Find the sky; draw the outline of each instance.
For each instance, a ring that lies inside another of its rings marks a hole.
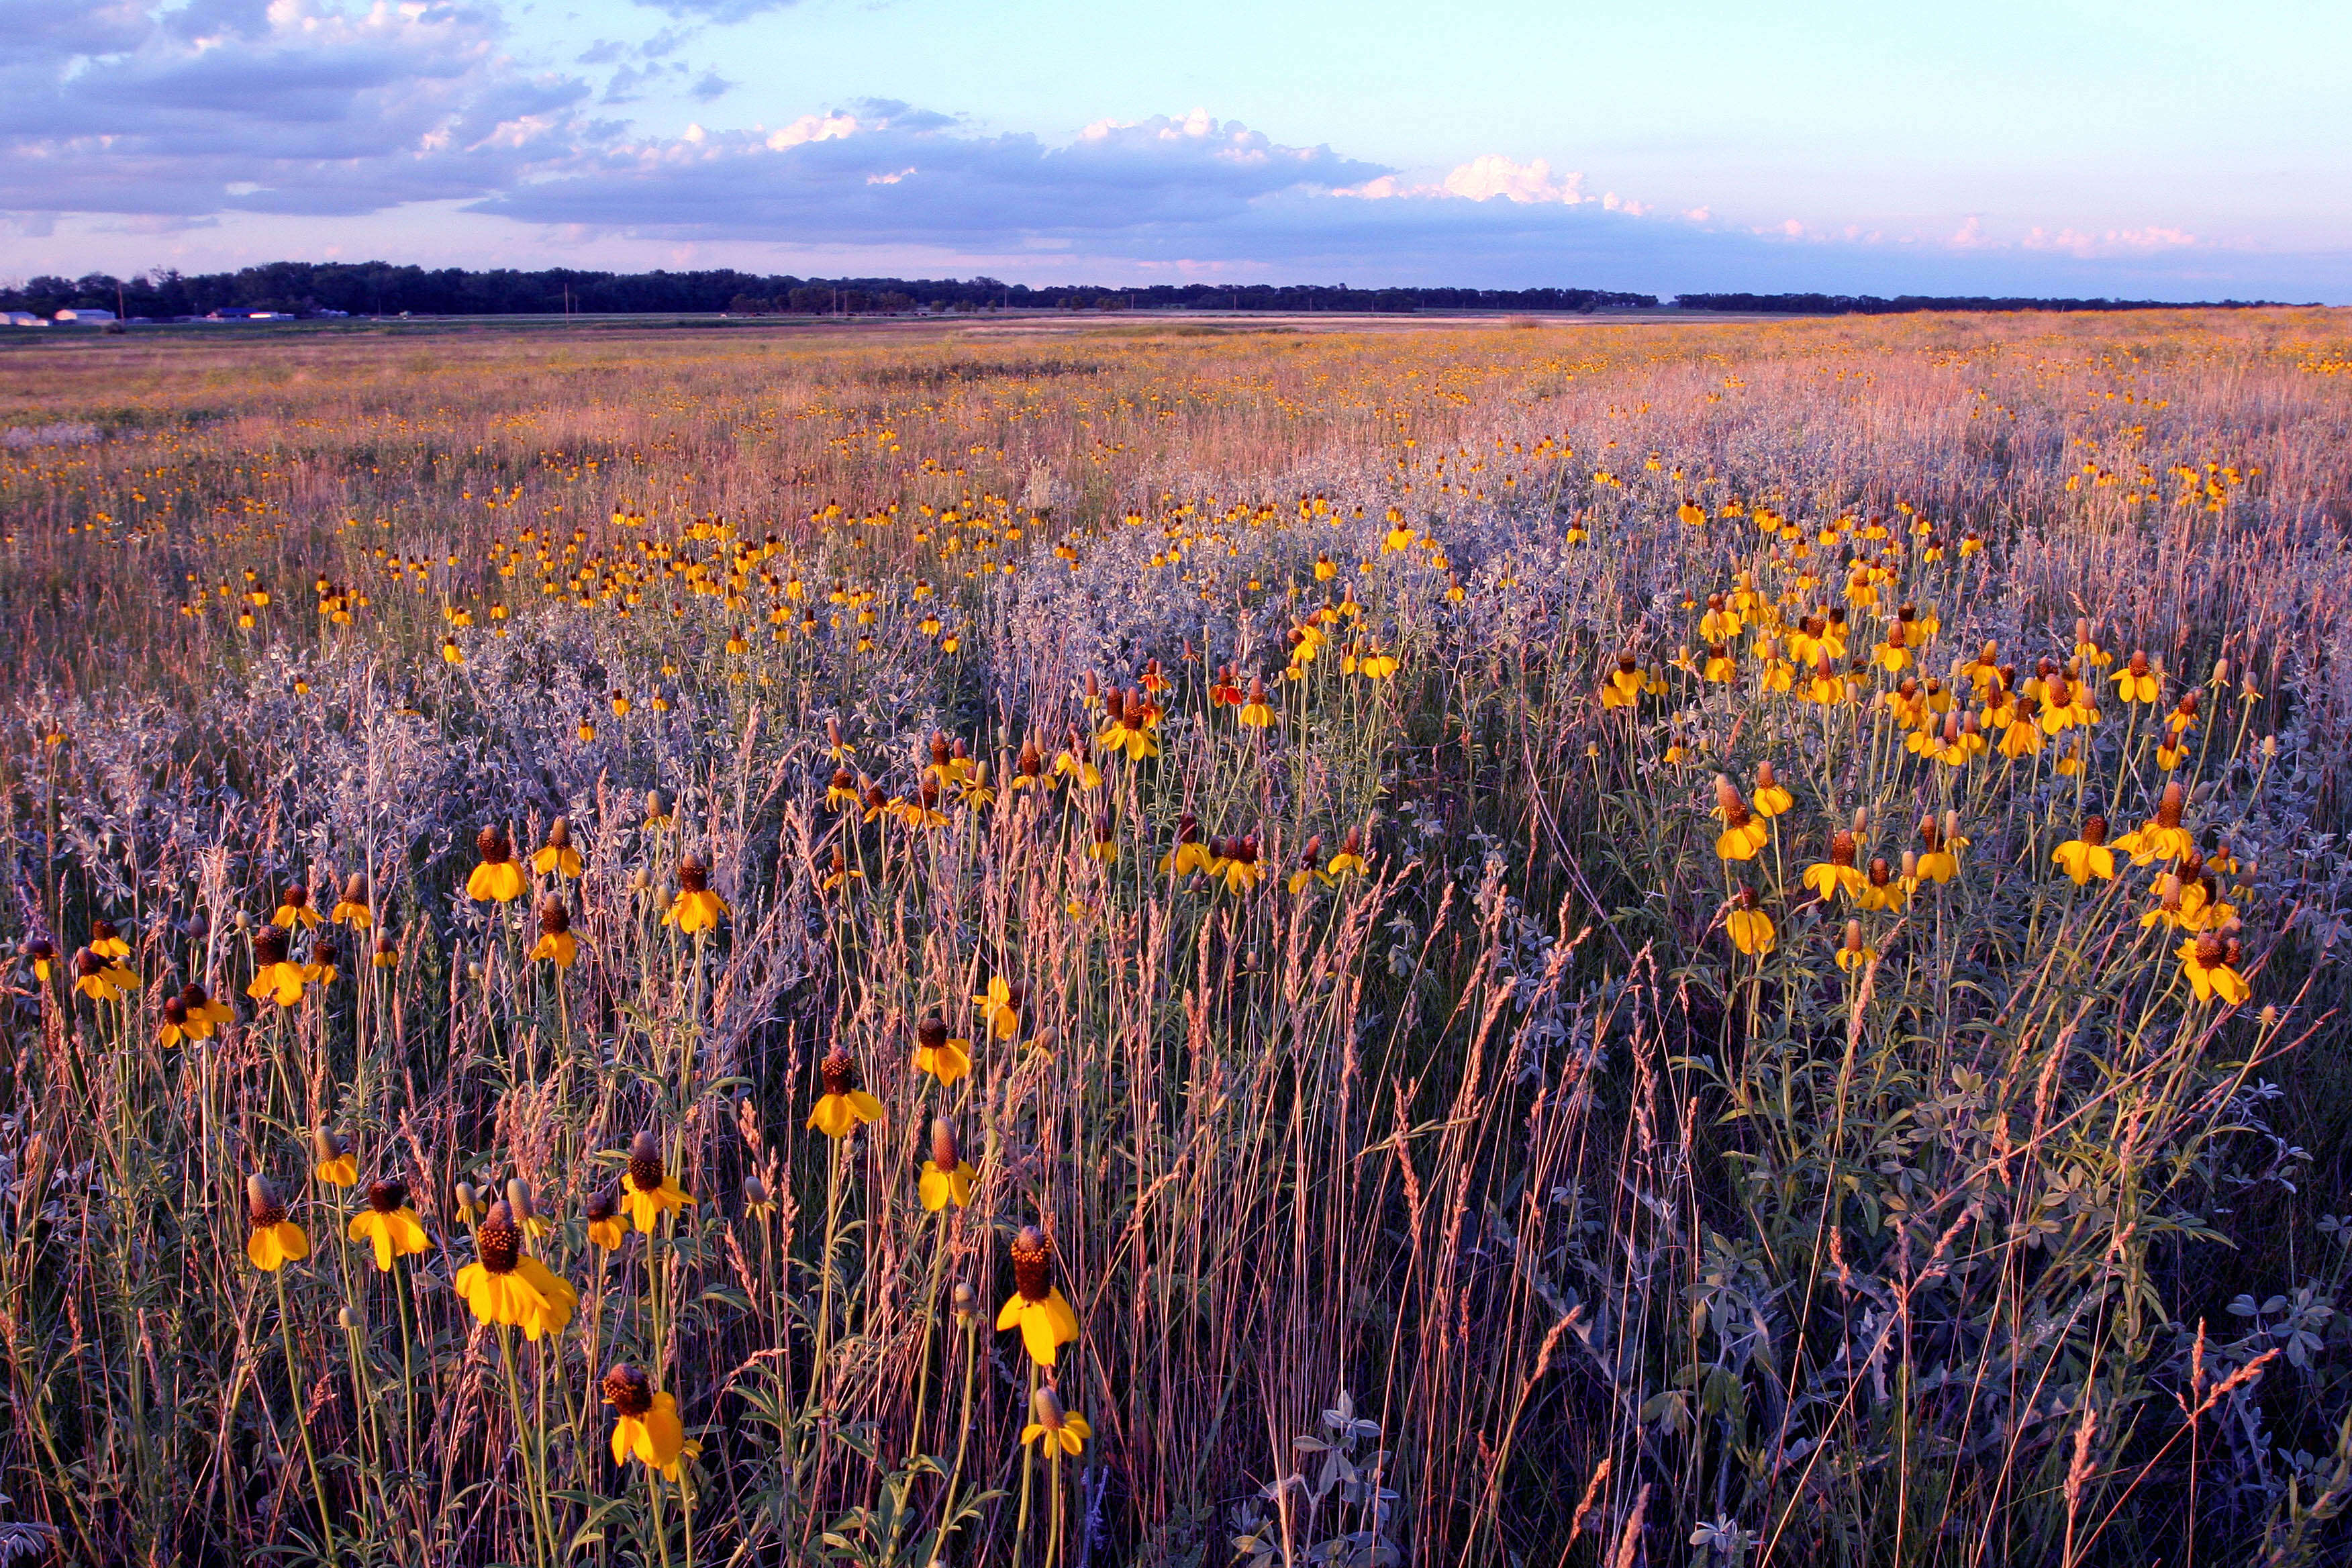
[[[2352,118],[2339,110],[2352,10],[2338,0],[1994,0],[1899,5],[1846,0],[1647,0],[1642,5],[1521,0],[1191,0],[1181,6],[995,0],[0,0],[0,276],[217,269],[278,258],[622,269],[723,267],[806,275],[989,276],[1028,283],[1192,281],[1592,287],[1659,293],[1739,289],[2352,300]]]

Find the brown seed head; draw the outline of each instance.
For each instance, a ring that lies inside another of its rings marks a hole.
[[[653,1407],[653,1392],[647,1373],[637,1365],[626,1362],[617,1363],[608,1370],[603,1380],[604,1397],[620,1416],[642,1419]]]
[[[249,1215],[253,1228],[258,1229],[283,1222],[287,1215],[287,1210],[270,1181],[264,1175],[257,1173],[249,1175],[247,1185],[247,1194]]]
[[[659,1191],[665,1182],[666,1171],[661,1149],[656,1138],[648,1131],[641,1131],[633,1137],[629,1151],[628,1175],[631,1183],[637,1190],[647,1193]]]
[[[1830,862],[1833,867],[1851,868],[1856,863],[1856,840],[1853,832],[1841,831],[1832,836],[1830,849]]]
[[[2179,826],[2185,801],[2184,790],[2177,780],[2168,783],[2159,802],[2156,819],[2160,826],[2168,828]]]
[[[935,1051],[944,1047],[949,1037],[948,1028],[943,1020],[935,1015],[923,1019],[917,1026],[917,1040],[919,1047]]]
[[[511,851],[510,840],[503,828],[494,823],[482,827],[477,834],[476,846],[481,860],[488,864],[503,863],[510,858]]]
[[[1050,1293],[1051,1243],[1036,1226],[1024,1226],[1010,1246],[1009,1251],[1014,1268],[1017,1291],[1026,1301],[1035,1302],[1045,1300]]]
[[[380,1214],[390,1214],[406,1206],[410,1196],[409,1190],[404,1182],[395,1178],[371,1181],[366,1189],[366,1200],[372,1209]]]
[[[189,1015],[188,1005],[177,994],[166,999],[162,1007],[162,1014],[167,1024],[173,1026],[184,1026],[187,1021]]]
[[[1714,784],[1717,805],[1728,828],[1737,828],[1746,826],[1751,818],[1749,809],[1738,790],[1726,775],[1718,773],[1715,778]]]
[[[962,1162],[954,1128],[945,1117],[933,1118],[930,1129],[932,1163],[940,1171],[951,1173],[957,1170]]]
[[[285,962],[287,958],[289,940],[285,930],[274,924],[265,924],[257,930],[254,936],[255,961],[257,966],[264,967]]]
[[[695,852],[688,852],[679,862],[677,874],[680,890],[689,893],[698,893],[708,889],[709,869],[707,864]]]
[[[2220,966],[2223,963],[2226,953],[2224,941],[2217,932],[2207,931],[2198,935],[2194,951],[2195,960],[2200,966],[2210,969]]]
[[[1843,940],[1843,946],[1848,952],[1859,953],[1864,950],[1860,921],[1850,919],[1846,925]]]
[[[585,1216],[592,1223],[611,1220],[619,1211],[619,1195],[614,1185],[607,1183],[593,1189],[588,1194],[584,1206]]]
[[[856,1062],[842,1045],[835,1043],[820,1062],[820,1073],[824,1093],[828,1095],[845,1095],[856,1092],[861,1088],[861,1078]]]
[[[1892,879],[1892,869],[1888,861],[1882,857],[1873,858],[1868,872],[1869,881],[1873,887],[1882,889],[1887,886]]]
[[[482,1266],[492,1274],[512,1273],[520,1257],[522,1235],[509,1204],[503,1198],[490,1205],[477,1232],[478,1258]]]
[[[541,902],[539,912],[539,926],[543,934],[551,936],[565,934],[571,930],[568,911],[562,899],[551,897]]]
[[[365,875],[354,871],[346,878],[341,901],[363,907],[368,901],[368,883]]]
[[[2109,831],[2109,822],[2104,816],[2094,814],[2086,818],[2083,826],[2081,839],[2086,846],[2097,847],[2105,844]]]
[[[551,822],[547,836],[547,846],[560,849],[569,847],[571,841],[571,835],[567,817],[558,816]]]

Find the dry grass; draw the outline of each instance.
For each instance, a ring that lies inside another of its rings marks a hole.
[[[26,672],[0,751],[11,815],[5,936],[58,949],[49,981],[16,963],[0,1146],[6,1552],[112,1561],[621,1562],[2081,1563],[2334,1561],[2352,1475],[2347,1363],[2343,987],[2327,956],[2352,900],[2342,849],[2352,395],[2345,326],[2330,312],[1189,334],[1169,330],[316,333],[251,342],[105,339],[0,356],[1,604]],[[499,1241],[456,1195],[520,1180],[549,1227],[526,1245],[579,1299],[545,1339],[479,1321],[456,1277]],[[638,1364],[701,1446],[675,1479],[610,1458],[604,1375]],[[357,873],[373,927],[295,931],[293,962],[336,961],[291,1005],[248,995],[289,887],[325,914]],[[1080,1331],[1046,1368],[992,1322],[1033,1224]],[[2058,862],[2094,812],[2138,828],[2177,781],[2189,840],[2079,887]],[[608,1249],[589,1219],[645,1131],[693,1204]],[[584,863],[509,903],[467,896],[486,825],[535,851],[561,816]],[[343,1234],[371,1178],[405,1180],[430,1245],[384,1272]],[[310,1256],[257,1269],[245,1186],[270,1176]],[[72,984],[99,920],[121,929],[138,985],[118,1003]],[[837,1050],[882,1114],[837,1140],[809,1123]],[[1805,884],[1859,810],[1858,850],[1907,897]],[[938,1116],[974,1169],[968,1206],[918,1201]],[[1093,1426],[1078,1455],[1020,1444],[1041,1383]],[[193,981],[236,1007],[209,1039],[169,1038],[160,1004]],[[2200,999],[2178,948],[2204,935],[2252,988],[2243,1005]],[[1791,796],[1742,859],[1721,856],[1765,763]],[[730,908],[709,932],[665,923],[695,857]],[[972,1073],[945,1085],[915,1065],[920,1023],[970,1043]],[[1836,605],[1853,629],[1816,693],[1805,616]],[[535,897],[562,899],[578,963],[536,959]],[[320,1124],[351,1146],[361,1187],[318,1170]],[[2144,649],[2160,694],[2133,705],[2113,680]],[[1898,605],[1938,625],[1895,645]]]

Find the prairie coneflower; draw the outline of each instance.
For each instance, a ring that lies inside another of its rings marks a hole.
[[[520,868],[513,860],[511,842],[502,827],[490,824],[478,830],[475,843],[480,859],[467,881],[467,896],[478,901],[510,902],[521,894],[525,883]]]
[[[1917,875],[1941,885],[1949,882],[1958,870],[1958,850],[1967,847],[1969,841],[1957,832],[1958,820],[1956,813],[1947,812],[1940,825],[1935,818],[1923,816],[1918,829],[1924,847],[1917,862]]]
[[[1076,1341],[1079,1331],[1073,1311],[1051,1280],[1052,1245],[1040,1229],[1034,1225],[1024,1227],[1008,1248],[1015,1271],[1016,1292],[1003,1303],[995,1325],[999,1332],[1017,1328],[1032,1360],[1042,1365],[1055,1365],[1059,1345]]]
[[[687,934],[715,929],[720,918],[732,912],[724,900],[709,886],[709,868],[699,857],[690,852],[680,860],[677,872],[678,888],[663,921]]]
[[[951,1203],[958,1207],[968,1205],[976,1173],[971,1165],[962,1159],[952,1126],[943,1118],[935,1118],[931,1124],[932,1156],[922,1164],[919,1175],[919,1198],[926,1211],[939,1212]]]
[[[247,1191],[250,1228],[246,1250],[256,1267],[267,1272],[278,1270],[286,1262],[308,1258],[310,1245],[301,1227],[289,1221],[286,1207],[268,1178],[257,1173],[247,1177]]]
[[[633,1137],[620,1205],[640,1234],[651,1235],[663,1214],[676,1214],[694,1200],[685,1193],[674,1177],[667,1173],[659,1143],[650,1131],[641,1131]]]
[[[88,947],[78,952],[74,964],[74,989],[95,1001],[117,1002],[140,984],[138,976],[118,960],[103,957]]]
[[[1254,729],[1270,728],[1275,721],[1275,713],[1267,700],[1267,696],[1262,678],[1253,677],[1248,689],[1247,700],[1241,706],[1238,717],[1241,723]]]
[[[2112,677],[2119,699],[2127,704],[2154,704],[2158,700],[2159,681],[2144,650],[2136,650],[2130,657],[2125,668]]]
[[[1853,832],[1842,830],[1832,837],[1829,860],[1808,867],[1801,875],[1801,882],[1826,902],[1841,892],[1850,898],[1860,897],[1867,884],[1864,876],[1856,866],[1856,840]]]
[[[561,898],[550,898],[541,901],[538,915],[541,936],[527,956],[532,961],[550,960],[560,969],[569,968],[577,957],[577,941],[571,931],[568,911]]]
[[[1265,878],[1265,868],[1257,863],[1257,834],[1250,833],[1236,838],[1219,838],[1210,846],[1217,859],[1217,875],[1224,879],[1225,892],[1246,893]]]
[[[93,921],[89,950],[102,958],[113,960],[127,960],[131,952],[130,945],[112,922],[103,920]]]
[[[46,986],[52,979],[52,967],[58,957],[54,944],[45,938],[32,938],[24,944],[23,952],[34,971],[37,980]]]
[[[859,1124],[879,1121],[884,1114],[879,1101],[861,1088],[856,1064],[837,1042],[820,1062],[820,1073],[824,1089],[806,1125],[834,1139],[841,1139]]]
[[[492,1204],[476,1233],[478,1258],[459,1270],[454,1288],[482,1323],[519,1326],[531,1342],[567,1325],[577,1305],[576,1292],[539,1260],[522,1251],[522,1231],[506,1201]]]
[[[166,999],[162,1007],[162,1021],[158,1029],[158,1043],[165,1048],[174,1048],[186,1040],[200,1037],[189,1031],[190,1015],[185,1002],[176,994]],[[205,1034],[209,1035],[211,1031],[207,1026]]]
[[[946,1023],[936,1016],[925,1018],[917,1027],[917,1042],[913,1065],[916,1071],[931,1074],[944,1088],[969,1075],[971,1067],[969,1041],[950,1037]]]
[[[1731,941],[1741,953],[1750,956],[1761,956],[1773,951],[1777,940],[1773,923],[1768,915],[1755,907],[1756,896],[1753,888],[1741,886],[1733,900],[1733,907],[1727,917],[1727,930]]]
[[[1040,1386],[1032,1398],[1032,1419],[1024,1428],[1019,1440],[1024,1445],[1037,1443],[1049,1447],[1057,1446],[1063,1453],[1076,1458],[1092,1436],[1092,1428],[1084,1416],[1066,1410],[1056,1392],[1051,1386]]]
[[[1857,967],[1865,967],[1879,957],[1875,951],[1864,944],[1861,925],[1859,920],[1850,920],[1846,925],[1842,943],[1833,955],[1841,970],[1850,972]]]
[[[2202,1003],[2217,999],[2231,1006],[2243,1004],[2250,996],[2250,988],[2237,966],[2243,961],[2240,942],[2234,938],[2225,939],[2214,931],[2206,931],[2190,940],[2184,941],[2177,952],[2197,999]]]
[[[307,978],[303,967],[288,961],[289,940],[287,931],[274,924],[266,924],[254,932],[253,946],[256,974],[247,988],[248,997],[274,1000],[280,1007],[292,1007],[301,1001]]]
[[[1348,875],[1366,873],[1368,868],[1364,854],[1364,836],[1362,827],[1351,827],[1345,837],[1339,852],[1333,857],[1325,868],[1325,874],[1335,881]]]
[[[331,938],[323,933],[314,940],[303,969],[304,979],[310,984],[329,984],[339,977],[339,949]]]
[[[2194,846],[2190,835],[2181,824],[2186,795],[2178,780],[2167,783],[2155,816],[2137,829],[2116,838],[2115,848],[2131,856],[2136,866],[2146,866],[2160,858],[2174,860],[2185,858]]]
[[[388,970],[397,967],[399,959],[399,947],[396,939],[387,932],[378,936],[374,944],[373,953],[373,965],[378,969]]]
[[[681,1460],[698,1453],[698,1445],[687,1441],[672,1394],[654,1391],[644,1369],[625,1362],[610,1368],[603,1381],[604,1399],[616,1413],[610,1449],[616,1467],[633,1458],[673,1482],[680,1479]]]
[[[1727,861],[1753,859],[1769,837],[1769,827],[1752,815],[1748,806],[1727,776],[1717,774],[1715,783],[1717,810],[1726,826],[1716,840],[1716,849],[1720,858]]]
[[[1769,819],[1789,811],[1794,805],[1792,794],[1778,782],[1771,764],[1768,760],[1758,763],[1755,773],[1755,788],[1750,805],[1756,816]]]
[[[307,887],[297,885],[284,888],[271,921],[292,933],[299,927],[319,925],[320,917],[311,903]]]
[[[979,1006],[985,1029],[995,1038],[1011,1041],[1019,1038],[1022,1027],[1022,1011],[1026,1000],[1026,984],[1012,982],[1000,975],[992,978],[984,993],[973,995],[971,1000]]]
[[[583,871],[583,860],[571,840],[568,820],[560,815],[551,822],[545,844],[534,854],[531,864],[534,871],[541,875],[557,875],[568,879],[577,879]]]
[[[357,1163],[343,1140],[331,1127],[321,1124],[314,1128],[312,1137],[314,1161],[313,1174],[320,1182],[338,1187],[350,1187],[357,1183]]]
[[[620,1212],[620,1196],[614,1185],[609,1184],[597,1187],[589,1194],[584,1207],[588,1238],[594,1245],[607,1251],[618,1250],[625,1238],[626,1226]]]
[[[1209,849],[1200,837],[1198,819],[1193,813],[1187,811],[1179,815],[1176,844],[1160,861],[1159,869],[1161,874],[1181,878],[1209,869]]]
[[[848,768],[837,765],[833,771],[828,781],[824,797],[825,807],[836,811],[859,809],[862,798],[856,779]]]
[[[2105,816],[2095,814],[2086,817],[2079,837],[2060,844],[2053,853],[2053,861],[2080,888],[2094,877],[2109,881],[2116,876],[2115,851],[2105,844],[2109,826]]]
[[[364,875],[354,871],[346,879],[340,898],[331,911],[330,919],[336,923],[362,932],[373,926],[373,912],[369,903],[368,883]]]
[[[409,1205],[409,1193],[405,1184],[396,1179],[372,1181],[365,1191],[367,1207],[350,1220],[347,1233],[349,1240],[372,1242],[378,1270],[391,1272],[395,1257],[425,1253],[429,1244],[418,1215]]]

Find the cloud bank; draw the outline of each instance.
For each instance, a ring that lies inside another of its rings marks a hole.
[[[851,100],[782,123],[648,134],[609,114],[654,92],[708,104],[739,85],[678,54],[740,0],[666,4],[678,21],[643,44],[574,43],[566,68],[529,69],[510,55],[508,21],[490,0],[203,0],[171,9],[132,0],[13,0],[11,49],[0,57],[0,228],[20,237],[0,257],[24,258],[63,222],[86,237],[110,227],[126,249],[136,237],[205,226],[274,234],[263,217],[316,219],[320,237],[344,226],[372,247],[404,214],[415,218],[420,260],[459,213],[468,234],[496,234],[511,257],[668,246],[676,255],[887,257],[893,266],[1107,280],[1181,275],[1342,281],[1857,291],[2134,293],[2175,297],[2346,291],[2347,258],[2274,256],[2216,246],[2175,226],[1989,234],[1977,220],[1926,236],[1719,224],[1706,207],[1666,213],[1545,160],[1496,152],[1420,171],[1361,160],[1325,145],[1289,145],[1209,111],[1097,121],[1059,142],[993,130],[901,101]]]

